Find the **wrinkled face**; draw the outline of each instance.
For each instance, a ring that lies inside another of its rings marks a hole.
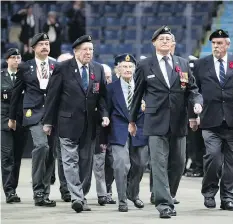
[[[8,65],[9,68],[13,70],[15,70],[19,67],[18,66],[21,62],[21,55],[13,55],[9,57],[6,61]]]
[[[161,52],[167,53],[170,52],[173,42],[172,41],[172,36],[169,34],[160,34],[154,42],[153,40],[153,45],[155,46],[156,50],[156,51]]]
[[[39,41],[34,47],[35,55],[36,55],[40,57],[47,57],[49,55],[50,51],[50,44],[48,40],[44,41]]]
[[[121,77],[125,79],[131,79],[135,71],[135,64],[131,62],[128,62],[124,61],[119,64],[121,66],[117,68],[119,69],[118,70]]]
[[[213,38],[212,41],[212,52],[215,57],[219,59],[220,58],[224,57],[226,53],[228,48],[229,48],[230,44],[226,39],[227,38]]]
[[[108,84],[112,82],[112,75],[110,71],[105,71],[105,76],[107,83]]]
[[[91,61],[93,57],[93,53],[94,49],[93,48],[93,44],[90,42],[85,42],[75,48],[74,51],[75,56],[82,64],[86,64],[90,62]]]

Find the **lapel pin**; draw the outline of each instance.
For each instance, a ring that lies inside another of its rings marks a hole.
[[[75,72],[77,72],[77,69],[75,69]]]

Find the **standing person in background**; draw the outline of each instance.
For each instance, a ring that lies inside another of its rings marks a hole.
[[[49,37],[50,43],[50,56],[54,58],[57,58],[61,53],[61,48],[62,34],[61,36],[62,29],[60,24],[57,20],[57,16],[56,12],[52,11],[51,10],[48,14],[48,18],[46,23],[44,24],[43,28],[43,32],[47,33]]]
[[[18,184],[21,162],[24,147],[25,147],[27,140],[28,133],[26,128],[22,127],[22,121],[23,113],[22,108],[23,98],[23,94],[21,91],[19,98],[20,103],[17,109],[17,117],[16,115],[17,125],[16,130],[10,130],[8,126],[10,104],[13,87],[15,83],[16,75],[18,66],[21,62],[21,54],[17,48],[11,48],[7,50],[5,57],[7,64],[7,69],[1,70],[1,162],[2,182],[3,188],[6,198],[6,203],[22,202],[16,193],[16,191]]]
[[[176,215],[173,198],[177,191],[185,166],[186,139],[188,118],[187,113],[187,103],[191,99],[196,114],[202,112],[202,96],[198,93],[198,89],[189,67],[188,62],[184,59],[171,54],[172,38],[170,27],[163,26],[154,32],[152,38],[152,42],[155,48],[155,55],[142,60],[138,65],[136,71],[136,79],[135,90],[130,113],[130,118],[129,131],[133,137],[138,132],[136,122],[141,103],[143,97],[145,97],[146,104],[144,126],[144,135],[149,136],[149,143],[153,181],[153,190],[155,198],[155,204],[160,214],[160,218],[169,218]]]
[[[19,103],[22,91],[24,91],[23,106],[23,126],[28,127],[31,133],[33,142],[32,159],[32,183],[35,206],[39,206],[52,207],[56,206],[56,202],[49,199],[50,189],[50,183],[53,167],[54,160],[53,149],[54,139],[53,132],[51,136],[47,136],[43,131],[43,127],[41,122],[44,115],[44,106],[46,95],[47,84],[55,66],[53,62],[48,57],[50,51],[49,38],[46,33],[38,33],[32,38],[31,45],[35,53],[35,58],[19,66],[19,70],[17,73],[17,78],[12,93],[9,118],[8,127],[14,130],[17,128],[16,125],[17,110]]]
[[[108,138],[109,128],[107,127],[101,127],[101,121],[100,114],[96,110],[97,116],[96,133],[95,146],[95,150],[93,166],[93,170],[95,175],[96,181],[96,189],[98,198],[98,202],[100,205],[111,204],[116,204],[116,201],[112,199],[112,184],[114,179],[113,172],[113,160],[112,155],[111,148],[108,143]],[[107,83],[108,84],[112,83],[112,73],[111,69],[108,65],[104,64],[102,64],[103,68],[104,68],[105,76]]]

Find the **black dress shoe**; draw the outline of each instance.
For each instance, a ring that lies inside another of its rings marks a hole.
[[[71,202],[71,195],[69,194],[63,194],[61,197],[61,199],[65,202]]]
[[[208,197],[205,197],[204,202],[205,207],[210,208],[215,208],[216,206],[215,198],[211,197],[207,198]]]
[[[233,211],[233,202],[231,201],[227,201],[229,202],[222,202],[220,208],[224,210]]]
[[[135,207],[139,208],[143,208],[144,207],[144,203],[139,199],[137,199],[133,201]]]
[[[20,198],[18,197],[16,193],[13,193],[9,194],[6,198],[6,203],[12,203],[17,202],[21,202]]]
[[[107,197],[105,196],[100,196],[102,197],[98,197],[98,204],[102,206],[105,206],[103,205],[107,204]]]
[[[179,204],[181,202],[179,201],[175,198],[173,198],[173,203],[175,204]]]
[[[119,205],[118,210],[120,212],[128,212],[128,206],[126,205]]]
[[[152,192],[151,195],[150,200],[151,204],[155,204],[155,200],[154,195]]]
[[[168,208],[165,209],[160,212],[160,218],[162,218],[166,219],[171,218],[172,214],[171,216],[172,212],[172,210]]]
[[[72,202],[71,208],[77,212],[78,213],[82,212],[83,210],[83,203],[80,201],[76,200]]]
[[[116,201],[115,200],[111,198],[107,198],[107,203],[105,204],[116,204]]]
[[[35,201],[35,206],[51,207],[55,207],[56,206],[56,202],[52,200],[46,199],[44,199],[40,201],[38,200],[39,201]]]

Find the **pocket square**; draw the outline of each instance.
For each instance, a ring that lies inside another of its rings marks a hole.
[[[151,75],[147,76],[148,79],[153,78],[156,76],[154,75]]]

